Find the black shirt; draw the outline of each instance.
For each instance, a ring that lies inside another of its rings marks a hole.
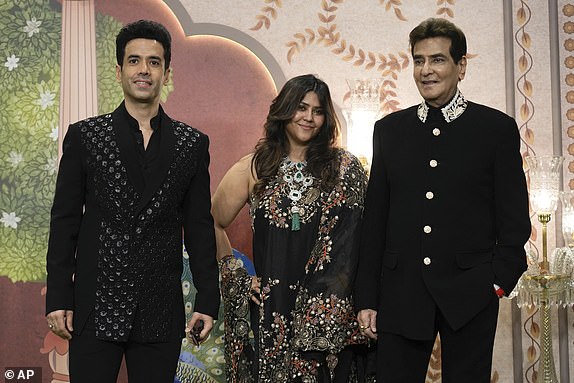
[[[138,162],[144,176],[144,185],[146,185],[156,171],[159,166],[159,160],[161,137],[161,118],[164,113],[160,105],[157,115],[151,119],[150,124],[153,132],[148,143],[147,148],[144,148],[144,139],[137,120],[131,116],[125,107],[125,103],[122,103],[122,110],[124,111],[129,122],[129,127],[138,158]]]

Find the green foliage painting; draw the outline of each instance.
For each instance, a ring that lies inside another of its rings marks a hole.
[[[49,209],[52,201],[57,165],[57,150],[59,105],[61,13],[49,6],[49,1],[31,0],[3,1],[0,5],[0,81],[3,90],[0,94],[0,276],[7,276],[13,281],[37,281],[45,278],[45,259],[49,219]]]
[[[0,276],[7,277],[14,282],[19,281],[28,282],[45,280],[45,260],[48,237],[50,212],[57,175],[60,81],[61,10],[57,4],[48,0],[0,0],[0,83],[3,87],[0,93]],[[115,77],[115,37],[122,25],[114,17],[98,14],[96,18],[96,42],[98,101],[98,114],[113,111],[123,99],[121,88]],[[223,323],[218,321],[209,339],[199,348],[193,346],[184,339],[176,381],[181,383],[220,382],[225,380],[223,372]],[[190,318],[195,290],[188,265],[187,254],[184,253],[185,272],[182,276],[182,286],[185,297],[185,310]],[[161,101],[165,102],[173,88],[172,79],[162,90]]]
[[[49,225],[49,216],[53,195],[57,170],[60,79],[61,8],[48,0],[1,0],[0,6],[0,82],[3,88],[0,94],[0,276],[6,276],[13,281],[41,281],[45,279],[45,259]],[[122,99],[121,89],[115,78],[115,37],[122,25],[112,17],[98,14],[96,22],[96,33],[98,101],[99,113],[110,112],[118,106]],[[162,93],[162,101],[166,101],[173,87],[171,80]]]

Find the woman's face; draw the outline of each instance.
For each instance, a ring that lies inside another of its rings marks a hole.
[[[314,91],[309,91],[301,101],[293,117],[286,127],[286,132],[291,148],[305,146],[318,134],[325,120],[324,112],[317,95]]]

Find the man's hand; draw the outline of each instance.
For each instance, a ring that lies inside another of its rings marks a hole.
[[[213,319],[211,316],[197,312],[194,312],[185,330],[187,336],[191,339],[194,344],[198,345],[206,339],[211,331],[213,327]]]
[[[372,339],[377,340],[377,330],[376,325],[377,311],[370,309],[364,309],[358,312],[357,319],[360,327],[361,333]]]
[[[49,313],[46,317],[48,326],[53,333],[64,339],[69,340],[72,338],[73,326],[73,310],[56,310]]]
[[[261,283],[259,278],[255,276],[252,276],[251,284],[251,288],[250,293],[251,291],[251,300],[258,305],[261,305]]]

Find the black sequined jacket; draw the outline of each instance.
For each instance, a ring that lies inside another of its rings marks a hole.
[[[61,309],[74,310],[74,332],[81,332],[93,311],[96,338],[125,342],[134,333],[142,341],[164,341],[173,336],[174,329],[183,335],[185,320],[181,283],[182,263],[182,238],[185,242],[197,292],[194,310],[216,317],[219,305],[218,269],[216,260],[213,221],[210,211],[209,141],[206,135],[183,123],[169,118],[162,110],[160,156],[157,172],[145,186],[125,114],[119,107],[113,113],[86,119],[71,125],[65,137],[51,216],[50,236],[47,257],[47,284],[46,313]]]

